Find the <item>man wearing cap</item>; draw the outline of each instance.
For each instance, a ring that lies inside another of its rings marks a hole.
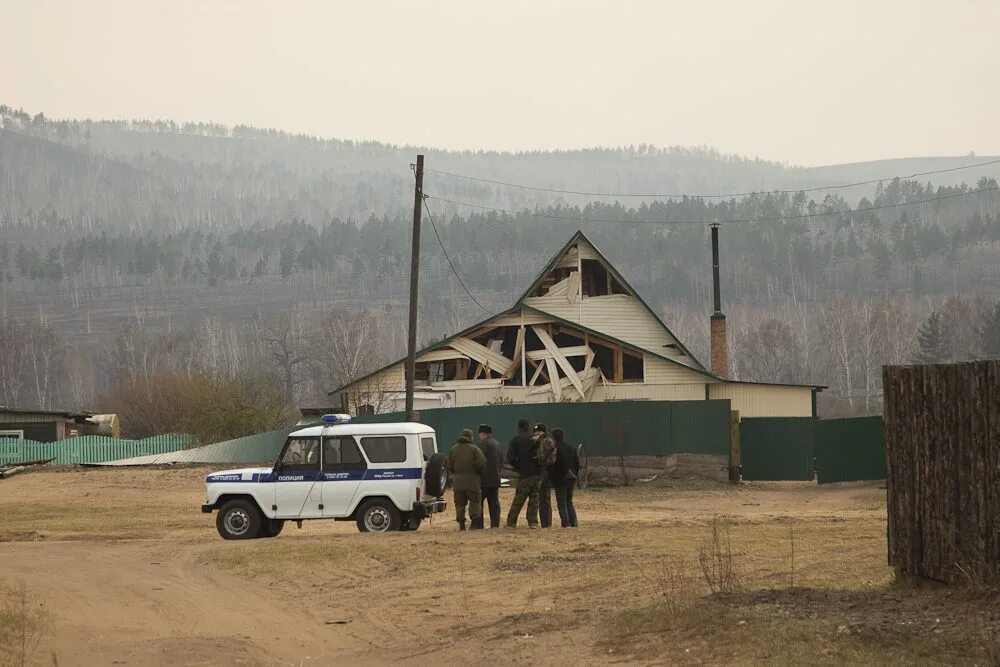
[[[481,493],[481,479],[486,467],[486,459],[483,453],[473,442],[473,432],[469,429],[464,429],[450,453],[448,461],[448,469],[452,479],[457,520],[460,532],[466,530],[466,505],[468,505],[469,515],[472,523],[471,529],[483,528]]]
[[[506,524],[508,528],[515,528],[522,508],[527,501],[527,519],[529,528],[537,528],[538,521],[539,490],[542,478],[543,468],[538,459],[539,442],[529,431],[529,421],[522,419],[518,421],[518,433],[511,441],[508,447],[507,458],[509,465],[518,471],[518,481],[514,498],[508,514]]]
[[[478,446],[485,456],[486,464],[481,480],[482,493],[481,502],[485,501],[489,509],[491,528],[498,528],[500,524],[501,511],[499,499],[499,491],[501,480],[501,461],[499,444],[492,435],[492,427],[487,424],[481,424],[478,429],[479,442]],[[480,511],[479,527],[482,528],[485,517],[481,506]]]

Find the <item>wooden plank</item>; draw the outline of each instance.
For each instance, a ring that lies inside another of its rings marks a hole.
[[[566,296],[569,303],[577,303],[579,297],[581,286],[581,279],[580,272],[574,271],[569,276]]]
[[[425,353],[416,358],[417,363],[443,361],[457,359],[468,359],[468,357],[460,352],[451,348],[434,350]]]
[[[598,368],[592,368],[585,374],[580,374],[581,379],[588,396],[593,388],[601,381],[602,376]],[[552,392],[553,390],[549,383],[532,388],[528,391],[528,395],[538,395]],[[568,390],[573,386],[567,378],[560,378],[559,383],[561,390]]]
[[[546,296],[564,296],[569,293],[572,281],[572,273],[571,276],[557,282],[548,289]]]
[[[552,389],[554,396],[557,400],[561,399],[561,386],[556,366],[556,361],[551,358],[545,360],[545,365],[550,381],[550,385]]]
[[[523,350],[525,335],[525,331],[523,327],[519,327],[515,343],[514,357],[513,361],[507,369],[503,372],[502,377],[506,379],[512,378],[514,373],[520,365],[524,357]]]
[[[501,378],[494,378],[492,379],[466,380],[442,381],[430,383],[430,387],[434,389],[468,389],[497,387],[502,386],[503,382]]]
[[[585,357],[593,354],[592,350],[588,347],[584,346],[573,346],[571,347],[558,348],[559,353],[564,357],[568,358],[575,357]],[[543,360],[549,358],[556,358],[548,349],[527,352],[527,357],[532,360]]]
[[[623,350],[621,345],[616,345],[614,352],[614,383],[624,383],[623,368]]]
[[[538,336],[544,346],[552,355],[554,361],[569,379],[579,394],[581,398],[585,398],[585,393],[581,382],[575,370],[569,362],[562,354],[548,332],[542,328],[534,325],[532,328]],[[550,360],[546,360],[547,366]]]
[[[492,323],[498,327],[513,326],[521,326],[523,317],[523,324],[529,325],[532,324],[542,324],[554,321],[551,317],[533,312],[523,312],[500,317]]]
[[[457,338],[449,342],[451,347],[472,359],[501,372],[511,364],[512,360],[504,356],[477,342],[467,338]]]

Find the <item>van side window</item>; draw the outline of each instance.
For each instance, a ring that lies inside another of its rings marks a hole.
[[[436,453],[436,450],[434,438],[428,437],[423,437],[421,441],[422,452],[424,460],[427,461]]]
[[[402,436],[374,436],[361,438],[361,445],[371,463],[385,463],[404,462],[406,458],[406,438]]]
[[[289,439],[282,455],[281,462],[283,468],[299,470],[310,469],[319,469],[319,437],[296,437]]]
[[[343,468],[363,468],[367,466],[353,437],[327,437],[323,439],[324,470]]]

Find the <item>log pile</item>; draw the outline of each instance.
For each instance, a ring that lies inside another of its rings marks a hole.
[[[43,459],[27,461],[13,462],[5,464],[0,464],[0,479],[5,479],[20,473],[32,470],[36,466],[42,466],[55,460],[53,457],[47,459]]]
[[[1000,584],[1000,360],[953,364],[883,368],[885,403],[884,410],[888,500],[888,561],[899,573],[954,583],[991,586]]]

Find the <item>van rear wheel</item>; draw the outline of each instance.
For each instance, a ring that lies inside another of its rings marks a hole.
[[[357,512],[357,525],[360,532],[381,533],[400,530],[401,518],[399,510],[389,501],[377,499],[366,502]]]

